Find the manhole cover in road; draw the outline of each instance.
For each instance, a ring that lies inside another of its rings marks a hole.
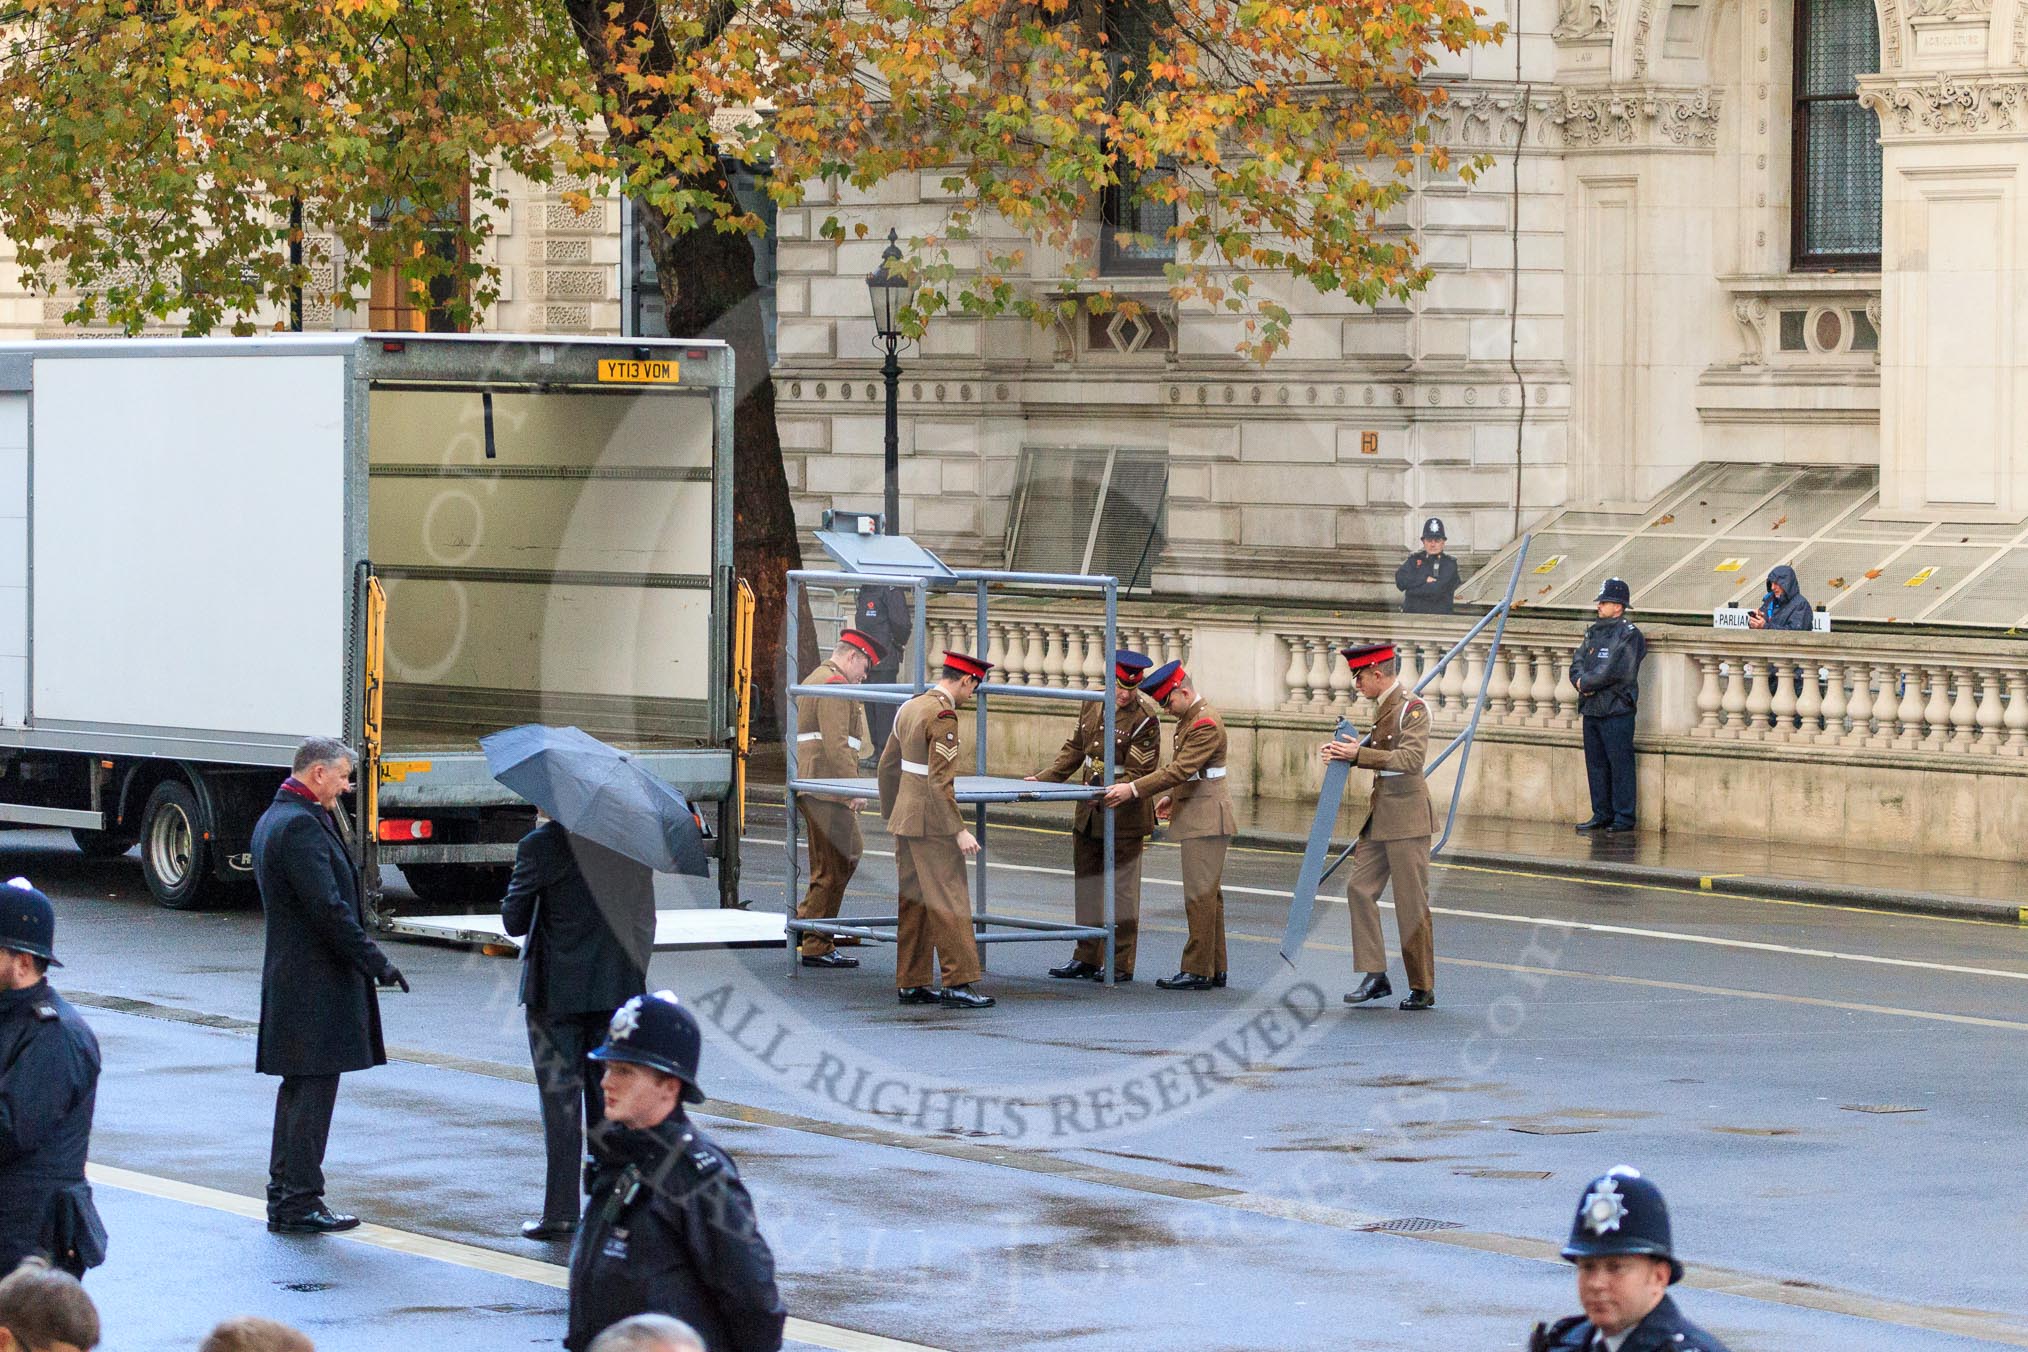
[[[1422,1217],[1403,1217],[1359,1227],[1368,1232],[1414,1233],[1456,1228],[1461,1228],[1461,1224]]]
[[[1584,1134],[1595,1134],[1601,1129],[1594,1126],[1583,1126],[1567,1124],[1526,1123],[1512,1126],[1508,1130],[1518,1133],[1545,1136],[1554,1136]]]
[[[1553,1176],[1551,1171],[1512,1170],[1487,1168],[1467,1168],[1453,1171],[1459,1176],[1496,1180],[1544,1180]]]
[[[1841,1105],[1841,1110],[1873,1114],[1919,1113],[1928,1110],[1921,1106],[1890,1104],[1858,1105]]]

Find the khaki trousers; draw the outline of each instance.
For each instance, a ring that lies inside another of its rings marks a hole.
[[[1115,919],[1115,972],[1122,977],[1134,972],[1141,896],[1141,874],[1146,838],[1116,834],[1114,855]],[[1072,832],[1076,923],[1098,927],[1104,923],[1104,838],[1076,831]],[[1089,938],[1078,941],[1073,959],[1103,968],[1105,955],[1104,939]]]
[[[809,885],[796,913],[799,919],[830,919],[838,916],[843,897],[863,853],[863,843],[855,813],[844,803],[821,799],[799,798],[798,803],[807,827],[809,856]],[[825,935],[803,934],[798,952],[809,957],[831,953],[836,942]]]
[[[1347,891],[1356,970],[1362,973],[1386,973],[1387,957],[1378,904],[1382,891],[1392,882],[1401,953],[1411,989],[1434,991],[1434,960],[1432,920],[1427,897],[1431,840],[1427,836],[1384,841],[1360,838],[1355,851]]]
[[[972,926],[964,859],[954,837],[896,837],[895,842],[899,880],[896,988],[935,986],[938,970],[932,955],[941,962],[941,986],[964,986],[980,978],[982,968]]]
[[[1205,836],[1179,840],[1188,935],[1181,962],[1182,972],[1210,978],[1228,972],[1222,886],[1222,871],[1230,840],[1229,836]]]

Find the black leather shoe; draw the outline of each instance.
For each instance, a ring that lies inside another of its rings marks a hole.
[[[1399,1003],[1399,1009],[1407,1011],[1416,1011],[1432,1009],[1435,1005],[1434,995],[1432,991],[1411,989],[1410,995]]]
[[[1589,820],[1576,824],[1574,828],[1577,833],[1588,833],[1598,831],[1608,827],[1608,822],[1601,820]]]
[[[1227,985],[1228,974],[1225,972],[1218,972],[1211,979],[1211,984],[1213,988],[1224,989]]]
[[[270,1232],[281,1233],[319,1234],[345,1231],[358,1227],[361,1223],[359,1217],[333,1212],[325,1207],[298,1216],[283,1218],[270,1218],[267,1227]]]
[[[1357,1005],[1392,995],[1392,988],[1388,976],[1383,972],[1364,974],[1361,983],[1355,990],[1344,995],[1342,1000],[1349,1005]]]
[[[996,1002],[993,998],[974,992],[968,984],[942,989],[938,1002],[945,1007],[971,1009],[983,1009],[993,1007]]]
[[[1608,833],[1613,834],[1632,833],[1638,829],[1635,822],[1629,821],[1623,823],[1615,822],[1608,825],[1603,829]]]
[[[859,960],[833,951],[817,955],[806,954],[801,957],[801,965],[807,968],[834,969],[853,969],[860,966]]]
[[[1132,972],[1122,973],[1116,971],[1114,975],[1114,980],[1115,984],[1129,984],[1133,982],[1134,978]]]
[[[939,992],[932,987],[916,986],[897,989],[898,1003],[905,1005],[925,1005],[939,1003]]]
[[[1048,969],[1048,975],[1054,978],[1071,979],[1100,980],[1103,976],[1103,969],[1097,965],[1074,959],[1064,965]]]
[[[521,1235],[526,1239],[537,1241],[565,1240],[573,1237],[578,1227],[576,1221],[535,1220],[523,1223],[520,1229]]]
[[[1158,979],[1155,984],[1160,988],[1166,990],[1182,990],[1201,991],[1213,989],[1217,979],[1185,972],[1180,972],[1171,977]]]

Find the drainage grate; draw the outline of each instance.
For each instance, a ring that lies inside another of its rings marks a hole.
[[[1850,1104],[1841,1106],[1841,1110],[1873,1114],[1885,1114],[1916,1113],[1926,1111],[1926,1107],[1910,1105],[1886,1104],[1865,1105]]]
[[[1595,1134],[1601,1129],[1594,1126],[1582,1126],[1562,1124],[1527,1123],[1511,1126],[1509,1130],[1518,1133],[1545,1136],[1553,1136],[1587,1134]]]
[[[1461,1223],[1449,1222],[1423,1217],[1402,1217],[1360,1227],[1363,1231],[1372,1232],[1415,1233],[1457,1228],[1462,1228]]]

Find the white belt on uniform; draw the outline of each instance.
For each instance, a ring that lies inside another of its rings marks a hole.
[[[846,740],[849,748],[855,752],[862,749],[862,743],[860,739],[848,736]]]
[[[796,740],[799,743],[821,740],[823,735],[821,731],[817,732],[808,732],[799,734]]]
[[[1224,778],[1227,773],[1227,767],[1208,767],[1191,776],[1192,779],[1203,780],[1214,780]]]
[[[1398,777],[1410,774],[1411,772],[1403,771],[1381,770],[1375,770],[1376,777]]]
[[[927,776],[929,772],[928,764],[915,762],[904,759],[901,762],[901,767],[904,772],[918,775]]]

